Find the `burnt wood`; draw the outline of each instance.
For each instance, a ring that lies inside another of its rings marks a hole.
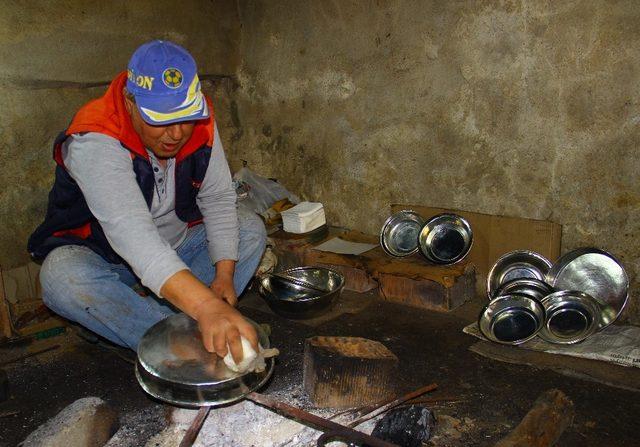
[[[343,408],[370,404],[396,396],[395,384],[398,373],[398,358],[380,342],[357,337],[333,337],[319,336],[307,339],[305,343],[303,380],[304,388],[313,404],[319,407]]]
[[[566,428],[572,423],[575,411],[573,403],[563,392],[557,389],[552,389],[545,392],[538,397],[531,409],[516,428],[504,438],[497,443],[494,447],[551,447],[556,443]]]

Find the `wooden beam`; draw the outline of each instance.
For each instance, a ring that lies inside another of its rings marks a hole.
[[[2,271],[0,268],[0,331],[3,337],[11,337],[13,334],[8,301],[7,302]]]

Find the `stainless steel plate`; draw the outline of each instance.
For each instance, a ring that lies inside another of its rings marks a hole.
[[[136,370],[136,376],[143,389],[155,398],[175,405],[190,407],[219,405],[239,400],[252,391],[256,390],[266,383],[274,370],[274,358],[266,359],[267,367],[263,372],[257,373],[253,372],[242,375],[229,370],[221,359],[215,354],[207,352],[204,348],[196,322],[185,314],[176,314],[152,326],[145,334],[139,343]],[[269,340],[263,329],[255,323],[249,320],[257,330],[261,345],[265,348],[269,348]]]
[[[567,253],[560,258],[546,275],[546,281],[557,290],[574,290],[587,293],[597,300],[605,307],[601,310],[603,320],[601,328],[615,321],[627,304],[629,293],[629,279],[622,265],[610,254],[602,250],[594,248],[580,248]]]
[[[487,279],[487,294],[490,300],[492,296],[494,296],[497,289],[502,285],[511,280],[522,278],[533,278],[541,281],[545,281],[545,276],[552,266],[551,262],[540,254],[527,250],[517,250],[505,254],[498,259],[489,272]],[[549,283],[552,287],[554,284]]]
[[[411,210],[402,210],[389,217],[385,222],[380,233],[380,244],[384,251],[388,254],[395,257],[406,257],[418,251],[418,236],[425,220],[418,214]]]
[[[509,281],[501,285],[496,291],[494,296],[499,296],[514,293],[525,295],[536,299],[540,301],[546,296],[554,292],[554,289],[546,283],[536,278],[518,278]]]
[[[514,345],[523,343],[533,338],[543,326],[545,318],[544,306],[537,300],[523,295],[511,294],[497,297],[485,306],[479,317],[478,323],[480,330],[486,338],[492,341],[504,344]]]
[[[545,306],[546,319],[545,324],[538,334],[542,339],[550,343],[573,344],[582,341],[597,331],[600,324],[600,307],[595,299],[586,293],[575,291],[559,291],[546,296],[541,303]]]
[[[470,225],[467,220],[460,216],[455,214],[440,214],[429,219],[424,225],[419,233],[418,240],[419,248],[422,254],[430,261],[437,264],[453,264],[464,259],[471,249],[473,242],[473,233]]]

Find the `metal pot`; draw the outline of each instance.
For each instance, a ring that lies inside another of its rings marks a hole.
[[[277,314],[289,319],[305,319],[317,317],[328,311],[338,299],[344,287],[345,281],[344,276],[333,270],[323,267],[298,267],[283,271],[278,275],[285,275],[292,278],[302,280],[300,283],[285,280],[274,275],[263,275],[259,281],[259,292],[271,309]],[[304,286],[305,282],[317,287],[315,290]],[[328,292],[322,292],[317,289],[325,290]]]

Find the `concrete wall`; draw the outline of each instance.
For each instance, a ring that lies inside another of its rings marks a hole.
[[[633,301],[627,312],[632,322],[640,323],[638,233],[640,213],[640,158],[638,154],[640,111],[640,3],[636,1],[409,1],[281,1],[239,0],[242,33],[240,89],[237,99],[236,140],[229,148],[233,162],[243,158],[260,173],[280,179],[291,191],[324,203],[330,223],[377,233],[392,202],[405,202],[556,221],[563,225],[563,251],[591,244],[611,251],[622,260],[633,280]]]
[[[64,129],[79,106],[104,92],[106,83],[126,67],[130,54],[143,42],[157,38],[172,40],[188,48],[197,60],[201,74],[217,75],[232,74],[237,70],[238,56],[239,24],[235,1],[186,0],[178,2],[165,0],[100,2],[76,0],[53,0],[55,1],[4,2],[0,16],[0,100],[3,108],[0,123],[0,153],[3,169],[0,178],[0,267],[8,268],[25,263],[28,259],[26,240],[31,231],[41,222],[53,176],[54,163],[51,159],[51,145],[58,132]],[[230,90],[227,82],[205,85],[213,96],[222,101]],[[222,113],[223,128],[220,133],[226,138],[224,119],[228,114]]]
[[[163,0],[93,2],[73,0],[6,3],[0,15],[0,90],[3,118],[0,122],[0,152],[4,167],[0,182],[0,267],[7,268],[27,262],[26,238],[42,217],[52,177],[51,142],[81,104],[105,91],[103,84],[124,68],[130,55],[139,44],[153,38],[168,38],[188,47],[199,62],[201,74],[237,75],[240,87],[230,80],[205,85],[215,102],[222,135],[233,167],[244,159],[260,174],[278,178],[295,193],[324,203],[330,223],[377,233],[393,201],[552,220],[563,224],[563,250],[591,244],[611,251],[622,260],[633,279],[633,301],[626,315],[640,324],[638,233],[640,186],[634,174],[640,169],[640,158],[635,153],[640,138],[640,3],[633,1],[341,1],[189,0],[177,3]]]

